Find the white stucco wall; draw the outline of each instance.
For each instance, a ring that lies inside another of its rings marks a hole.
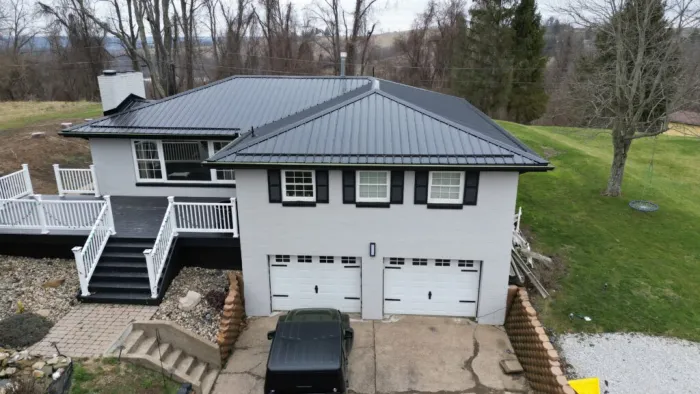
[[[165,186],[161,187],[143,186],[136,186],[136,175],[134,165],[133,153],[130,139],[114,138],[90,138],[90,145],[93,163],[95,167],[99,189],[102,195],[137,196],[174,196],[203,197],[236,197],[236,189],[228,187],[217,188],[211,187],[179,187]]]
[[[237,170],[237,186],[243,271],[245,282],[246,313],[255,317],[271,314],[269,279],[267,254],[362,256],[362,317],[369,319],[377,319],[383,316],[383,257],[431,258],[483,260],[478,310],[478,322],[488,324],[502,324],[504,319],[513,221],[518,183],[518,172],[482,172],[480,178],[478,204],[459,210],[428,209],[425,205],[414,205],[414,171],[405,171],[404,204],[383,208],[358,208],[353,204],[342,204],[342,171],[329,171],[330,203],[309,207],[288,207],[268,202],[267,170]],[[377,246],[376,258],[369,257],[369,242],[375,242]]]

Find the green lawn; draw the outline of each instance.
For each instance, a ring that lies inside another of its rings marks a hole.
[[[41,102],[21,101],[15,102],[9,101],[7,102],[0,102],[0,131],[11,129],[21,128],[29,125],[53,121],[60,119],[73,119],[96,118],[102,115],[102,112],[100,103],[87,102],[83,101],[79,102]]]
[[[521,177],[518,200],[524,211],[523,223],[531,227],[535,249],[562,258],[568,269],[559,289],[552,298],[538,303],[545,325],[560,331],[633,331],[700,340],[700,204],[700,139],[662,136],[657,140],[653,184],[643,196],[654,139],[638,139],[632,145],[623,186],[624,198],[608,198],[600,195],[606,184],[612,153],[610,137],[606,132],[568,128],[527,126],[502,122],[500,123],[539,153],[555,154],[550,160],[557,169],[547,173],[530,173]],[[628,207],[628,201],[645,197],[660,205],[660,210],[654,213],[639,213]],[[568,320],[569,312],[590,316],[594,321]]]
[[[180,385],[166,378],[165,383],[162,375],[154,371],[126,362],[121,362],[113,358],[105,358],[74,362],[74,372],[72,377],[71,394],[131,394],[135,393],[152,394],[172,394],[176,393]]]

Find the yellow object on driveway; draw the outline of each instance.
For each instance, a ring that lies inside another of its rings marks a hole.
[[[575,390],[577,394],[600,394],[600,383],[598,378],[587,378],[585,379],[571,380],[567,383]]]

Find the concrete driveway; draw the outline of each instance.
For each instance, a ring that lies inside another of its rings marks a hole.
[[[498,327],[479,325],[467,319],[413,316],[403,316],[384,321],[351,321],[355,332],[355,343],[350,355],[350,391],[357,394],[422,393],[528,393],[527,384],[522,376],[510,376],[503,374],[499,366],[499,360],[512,356],[510,343],[504,331]],[[275,328],[277,317],[249,319],[247,328],[240,336],[233,354],[218,379],[214,390],[215,394],[262,394],[269,344],[265,334]]]

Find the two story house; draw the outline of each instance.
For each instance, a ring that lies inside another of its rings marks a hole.
[[[549,163],[463,99],[375,78],[365,77],[313,77],[235,76],[158,101],[144,101],[140,73],[110,74],[99,77],[106,117],[64,130],[63,135],[89,139],[100,191],[105,195],[237,198],[240,247],[247,315],[259,316],[300,307],[332,307],[361,314],[363,319],[379,319],[388,314],[417,314],[474,317],[481,323],[502,325],[505,313],[513,222],[519,175],[526,172],[551,170]]]

